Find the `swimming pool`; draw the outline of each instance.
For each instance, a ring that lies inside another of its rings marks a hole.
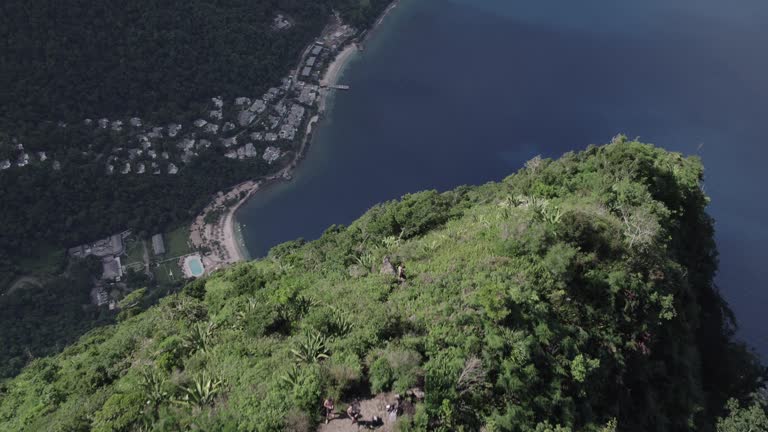
[[[204,273],[204,267],[200,255],[193,255],[185,258],[185,263],[190,275],[194,277],[201,277]]]

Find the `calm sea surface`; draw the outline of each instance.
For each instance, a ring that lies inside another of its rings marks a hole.
[[[346,71],[343,80],[353,91],[338,94],[293,182],[273,186],[253,198],[237,215],[251,256],[263,256],[273,245],[300,237],[315,239],[331,224],[348,224],[375,203],[427,188],[445,190],[460,185],[499,180],[520,168],[524,161],[538,154],[553,157],[594,144],[606,143],[618,132],[688,154],[700,154],[707,167],[706,189],[713,199],[710,212],[716,218],[722,267],[717,281],[741,324],[740,335],[768,359],[768,333],[763,316],[768,312],[768,145],[768,2],[761,0],[646,0],[638,3],[612,0],[537,0],[404,0]]]

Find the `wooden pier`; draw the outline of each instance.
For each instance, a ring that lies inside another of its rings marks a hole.
[[[326,88],[338,90],[349,90],[352,88],[348,85],[338,85],[340,84],[329,85],[325,83],[321,82],[320,85],[321,88]]]

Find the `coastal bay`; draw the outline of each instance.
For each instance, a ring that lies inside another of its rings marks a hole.
[[[566,152],[609,141],[618,132],[686,154],[700,155],[707,167],[705,189],[714,201],[708,211],[715,218],[721,265],[717,283],[737,315],[741,336],[768,356],[768,339],[760,316],[768,304],[768,276],[761,267],[767,256],[768,232],[761,218],[768,208],[760,198],[765,180],[760,164],[766,151],[760,143],[768,130],[762,120],[768,116],[768,86],[763,78],[768,72],[762,49],[768,41],[768,31],[760,25],[768,10],[760,1],[739,1],[739,9],[714,3],[685,1],[674,7],[658,0],[634,5],[629,10],[592,0],[579,7],[560,0],[533,5],[515,5],[493,0],[440,2],[404,0],[391,13],[342,76],[353,90],[331,97],[329,108],[293,181],[271,184],[252,197],[237,214],[250,255],[263,256],[271,246],[300,237],[314,240],[330,225],[348,223],[375,203],[423,189],[445,190],[463,184],[478,184],[505,177],[533,156],[557,157]]]
[[[293,172],[303,157],[310,142],[314,125],[318,123],[326,108],[326,101],[334,90],[329,88],[337,84],[345,67],[358,51],[358,44],[350,43],[342,49],[328,66],[321,80],[322,86],[318,102],[318,113],[308,121],[300,147],[286,167],[276,174],[260,181],[246,181],[225,192],[220,192],[195,220],[190,227],[190,244],[196,248],[210,251],[203,257],[205,268],[210,272],[251,258],[242,236],[242,226],[236,219],[237,210],[265,185],[291,178]]]

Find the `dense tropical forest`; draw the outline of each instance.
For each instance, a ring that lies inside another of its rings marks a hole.
[[[103,175],[106,160],[113,150],[125,147],[124,139],[109,131],[83,127],[83,119],[133,115],[158,124],[191,120],[213,96],[232,98],[259,94],[278,83],[296,63],[302,50],[318,35],[334,11],[346,22],[362,30],[368,27],[389,3],[383,0],[290,0],[98,1],[8,0],[0,5],[0,81],[7,84],[0,87],[0,161],[14,160],[19,142],[27,153],[46,152],[48,160],[25,167],[0,171],[0,194],[4,211],[0,213],[0,292],[15,278],[28,272],[19,262],[34,257],[41,246],[65,248],[125,229],[151,234],[189,220],[214,192],[279,169],[257,160],[235,163],[214,152],[203,153],[198,161],[175,177],[145,175],[114,178]],[[276,15],[284,15],[292,25],[284,31],[273,28]]]
[[[78,122],[88,117],[119,115],[141,115],[167,122],[188,111],[190,106],[218,95],[232,97],[261,92],[281,79],[297,59],[301,49],[320,33],[332,10],[338,11],[354,26],[365,28],[384,7],[384,1],[334,0],[270,0],[260,1],[238,0],[145,0],[130,2],[115,0],[62,2],[51,0],[8,0],[0,5],[3,24],[0,28],[0,37],[3,41],[0,69],[2,83],[13,83],[0,89],[0,130],[15,131],[22,126],[34,130],[44,120]],[[287,14],[293,25],[289,31],[275,31],[271,26],[277,13]]]
[[[711,218],[704,212],[709,200],[702,191],[703,168],[699,160],[619,137],[608,145],[565,155],[556,161],[533,158],[523,169],[500,182],[446,192],[420,192],[374,207],[348,227],[332,226],[315,242],[294,241],[275,247],[265,259],[239,265],[194,282],[150,307],[142,289],[122,300],[118,324],[97,328],[57,355],[36,360],[0,388],[0,430],[99,431],[174,431],[179,430],[308,431],[320,424],[323,400],[331,396],[341,412],[353,401],[393,392],[408,396],[396,423],[396,431],[750,431],[768,431],[764,394],[766,369],[748,348],[734,339],[735,320],[713,282],[718,265]]]
[[[112,314],[104,308],[92,305],[89,294],[93,284],[93,277],[101,272],[101,263],[97,260],[75,261],[68,267],[66,276],[53,278],[20,286],[0,298],[0,344],[3,348],[0,352],[0,380],[14,376],[32,359],[58,353],[68,345],[74,342],[83,334],[94,327],[114,322]]]

